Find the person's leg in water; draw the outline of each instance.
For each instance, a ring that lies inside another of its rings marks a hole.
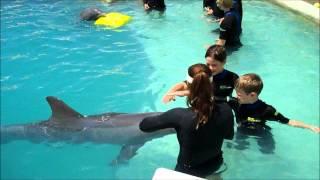
[[[267,130],[264,130],[258,138],[257,143],[259,145],[259,149],[262,153],[267,154],[273,154],[275,149],[275,142],[272,134],[270,130],[266,129]]]
[[[233,147],[239,150],[244,150],[249,148],[249,144],[251,144],[246,140],[250,137],[248,135],[243,128],[237,128],[235,139],[235,141],[233,141],[237,144]]]

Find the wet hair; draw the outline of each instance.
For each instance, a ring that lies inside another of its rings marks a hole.
[[[213,96],[212,83],[210,82],[210,78],[212,74],[209,68],[204,64],[195,64],[191,66],[190,66],[188,70],[188,72],[189,76],[193,78],[192,83],[188,83],[188,88],[190,92],[188,96],[187,97],[187,103],[188,107],[191,107],[194,112],[196,112],[197,119],[197,123],[196,128],[197,130],[200,125],[206,124],[208,120],[212,113],[213,107]]]
[[[233,0],[217,0],[217,4],[221,4],[224,8],[232,8],[233,4]]]
[[[209,57],[222,63],[225,63],[226,61],[226,59],[227,55],[226,50],[223,46],[217,45],[213,45],[209,47],[206,52],[205,57],[205,58]]]
[[[248,94],[252,92],[256,92],[258,96],[260,94],[263,88],[263,84],[262,80],[259,75],[253,73],[250,73],[243,75],[238,78],[235,85],[235,89],[239,90],[243,90],[246,94]]]

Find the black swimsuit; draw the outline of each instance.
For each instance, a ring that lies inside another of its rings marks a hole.
[[[235,82],[238,78],[239,76],[236,74],[232,72],[225,69],[222,72],[214,76],[213,77],[213,93],[216,101],[219,102],[221,101],[226,102],[226,98],[229,96],[230,98],[232,95],[233,90],[235,86]]]

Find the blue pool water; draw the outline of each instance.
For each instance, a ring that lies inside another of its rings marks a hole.
[[[142,9],[142,4],[137,1],[119,1],[110,5],[98,0],[76,0],[72,1],[62,0],[1,0],[1,125],[36,122],[47,119],[51,112],[45,100],[45,96],[52,95],[58,97],[83,114],[96,114],[106,112],[137,112],[164,111],[174,107],[185,106],[183,97],[168,105],[161,104],[161,97],[171,85],[184,79],[187,67],[191,64],[204,61],[205,46],[213,43],[218,36],[210,31],[219,27],[201,15],[202,0],[167,0],[167,11],[162,17],[155,13],[146,15]],[[265,86],[260,98],[274,106],[287,117],[302,120],[310,124],[319,125],[319,27],[303,18],[276,6],[263,1],[243,1],[244,13],[242,41],[244,45],[241,49],[228,57],[227,68],[240,74],[255,72],[262,76]],[[72,178],[87,179],[97,178],[106,179],[150,179],[156,167],[174,168],[179,146],[173,134],[147,143],[139,150],[137,155],[126,164],[114,167],[108,165],[118,154],[120,147],[108,144],[86,144],[45,143],[35,144],[24,140],[1,145],[1,179],[48,179],[68,179]],[[270,122],[276,147],[274,155],[260,153],[256,138],[250,138],[248,148],[244,150],[233,148],[234,141],[230,141],[231,149],[224,145],[224,156],[229,169],[221,175],[225,179],[246,178],[272,179],[274,178],[319,179],[319,135],[308,131]],[[78,18],[80,11],[89,6],[96,6],[105,11],[123,12],[133,17],[132,22],[117,31],[107,30],[95,26],[90,22],[80,22]]]

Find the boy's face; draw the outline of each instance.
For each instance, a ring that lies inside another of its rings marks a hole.
[[[237,97],[239,104],[251,104],[257,101],[258,97],[257,99],[257,94],[254,92],[252,92],[248,94],[244,92],[244,91],[240,89],[236,89],[236,90]]]

